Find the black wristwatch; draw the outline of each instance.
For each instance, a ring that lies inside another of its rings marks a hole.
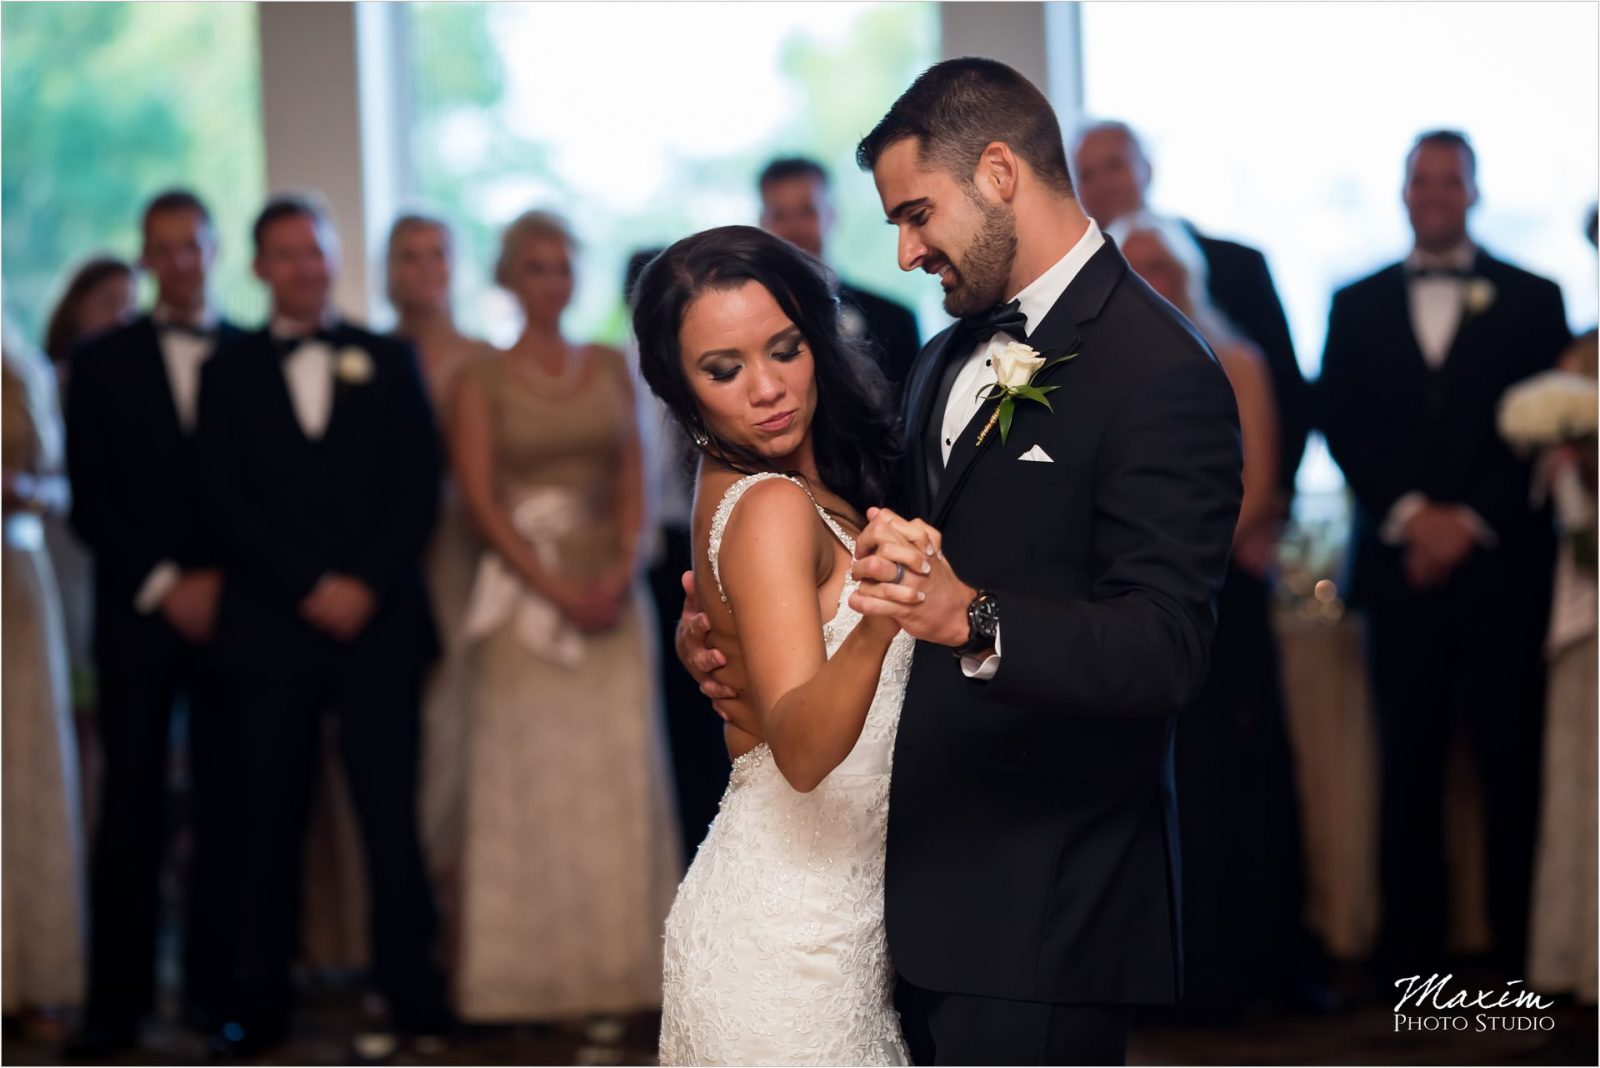
[[[999,612],[997,599],[990,591],[979,590],[967,609],[969,632],[967,642],[953,650],[958,657],[974,656],[994,648],[999,626]]]

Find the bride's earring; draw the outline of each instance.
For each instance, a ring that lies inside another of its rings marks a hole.
[[[701,429],[697,427],[691,430],[691,438],[699,448],[706,448],[709,444],[709,436]]]

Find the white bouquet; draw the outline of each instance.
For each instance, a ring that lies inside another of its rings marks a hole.
[[[1556,445],[1595,435],[1600,421],[1596,380],[1584,375],[1552,370],[1531,377],[1510,388],[1501,399],[1498,414],[1498,427],[1501,437],[1516,449],[1525,450]]]

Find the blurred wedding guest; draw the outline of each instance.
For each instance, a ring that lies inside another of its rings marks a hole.
[[[46,353],[63,378],[68,374],[65,367],[75,346],[81,341],[129,321],[136,312],[134,267],[122,259],[110,256],[95,256],[76,269],[51,314],[47,324],[44,344]]]
[[[826,261],[826,249],[835,219],[829,175],[819,163],[804,157],[775,158],[761,173],[758,183],[762,206],[760,227],[793,243],[817,259]],[[838,286],[843,327],[849,336],[869,338],[875,358],[891,383],[897,400],[922,343],[914,314],[905,306],[839,279]]]
[[[573,295],[574,240],[562,219],[531,211],[512,222],[503,235],[495,280],[518,301],[526,321],[521,336],[500,358],[469,364],[456,387],[451,425],[453,462],[470,515],[489,547],[478,569],[465,625],[472,648],[473,689],[460,958],[456,978],[457,1010],[473,1021],[515,1021],[628,1013],[660,1004],[662,927],[681,868],[654,683],[655,653],[640,582],[644,510],[637,412],[625,359],[615,350],[568,341],[560,320]]]
[[[1280,514],[1286,514],[1312,419],[1310,393],[1295,356],[1286,318],[1264,256],[1256,248],[1202,234],[1190,222],[1171,219],[1187,230],[1206,262],[1206,289],[1215,307],[1262,353],[1270,374],[1279,426],[1277,480]],[[1103,121],[1087,125],[1078,135],[1072,153],[1072,173],[1084,211],[1104,226],[1120,218],[1151,212],[1146,199],[1152,175],[1152,166],[1135,132],[1123,122]]]
[[[1554,600],[1548,639],[1549,677],[1544,746],[1543,795],[1526,980],[1535,989],[1573,994],[1580,1003],[1594,1005],[1597,997],[1597,900],[1597,831],[1596,614],[1600,599],[1596,571],[1596,441],[1590,437],[1550,448],[1540,462],[1541,488],[1552,500],[1563,542],[1556,561]],[[1564,352],[1557,365],[1565,373],[1595,380],[1600,356],[1596,330],[1590,329]],[[1596,214],[1591,210],[1586,233],[1591,243],[1596,241]]]
[[[152,311],[76,349],[68,404],[67,455],[73,490],[72,525],[94,556],[94,647],[98,681],[98,724],[104,771],[91,865],[92,932],[86,1028],[71,1052],[79,1058],[108,1056],[134,1043],[140,1020],[154,1008],[160,879],[168,842],[167,781],[175,716],[185,710],[192,787],[193,851],[188,892],[185,993],[188,1016],[204,1027],[226,973],[230,932],[227,787],[230,753],[209,656],[221,580],[213,510],[202,486],[196,433],[201,369],[216,349],[242,335],[217,315],[206,286],[218,245],[208,209],[192,192],[172,189],[153,198],[144,211],[142,264],[156,282]]]
[[[1239,333],[1211,301],[1206,288],[1206,262],[1188,229],[1175,222],[1148,223],[1129,215],[1107,227],[1133,269],[1192,322],[1215,353],[1232,386],[1238,407],[1244,455],[1244,490],[1228,575],[1217,600],[1218,621],[1207,682],[1193,705],[1185,709],[1176,733],[1176,762],[1184,909],[1185,1011],[1216,1019],[1296,994],[1304,964],[1302,915],[1304,885],[1293,755],[1289,744],[1275,637],[1271,625],[1271,579],[1279,513],[1276,500],[1279,429],[1270,373],[1258,348]]]
[[[46,542],[59,586],[67,638],[71,692],[81,740],[88,798],[94,798],[99,778],[95,771],[98,748],[93,742],[96,725],[91,714],[95,701],[96,684],[93,655],[94,579],[89,550],[69,527],[65,515],[47,515],[44,520]],[[136,280],[133,266],[118,257],[100,255],[86,261],[74,271],[49,318],[45,336],[45,351],[55,367],[63,408],[70,403],[70,378],[73,353],[81,343],[131,320],[136,311]],[[100,806],[91,800],[91,819]]]
[[[469,683],[461,625],[481,545],[468,519],[455,480],[446,473],[439,519],[426,560],[426,574],[443,651],[424,690],[420,814],[423,849],[440,896],[446,942],[454,945],[459,891],[459,867],[464,823],[468,733],[470,726]],[[416,347],[440,432],[447,437],[453,387],[463,367],[497,353],[488,343],[461,333],[452,312],[453,236],[447,223],[435,216],[413,213],[400,216],[391,227],[387,250],[388,296],[400,319],[394,333]]]
[[[321,205],[308,197],[280,196],[267,203],[254,224],[255,272],[271,292],[270,324],[219,353],[204,369],[200,436],[208,487],[218,513],[224,577],[215,644],[235,724],[240,802],[236,962],[228,1018],[211,1039],[217,1053],[245,1054],[285,1038],[292,1008],[290,965],[295,953],[305,828],[324,715],[336,716],[345,771],[360,820],[365,867],[370,876],[373,971],[396,1031],[408,1035],[436,1034],[450,1026],[442,979],[431,954],[437,918],[418,840],[416,807],[421,688],[438,645],[420,564],[436,519],[440,471],[438,442],[413,349],[344,320],[330,302],[338,255],[336,235]]]
[[[1376,982],[1442,970],[1446,920],[1442,820],[1445,764],[1455,722],[1463,726],[1482,788],[1489,915],[1497,961],[1512,978],[1523,974],[1537,804],[1544,696],[1542,646],[1548,623],[1553,542],[1548,516],[1529,509],[1530,467],[1496,435],[1495,409],[1507,386],[1549,368],[1570,339],[1558,286],[1496,258],[1473,241],[1466,222],[1478,198],[1474,149],[1457,131],[1421,134],[1406,156],[1403,195],[1415,241],[1406,258],[1340,290],[1333,297],[1319,391],[1325,435],[1355,497],[1348,602],[1365,611],[1368,663],[1377,716],[1382,778],[1380,877],[1383,906]]]
[[[45,359],[14,332],[6,321],[3,336],[3,418],[0,422],[0,460],[3,464],[3,624],[4,670],[0,680],[0,718],[3,722],[3,927],[3,974],[0,980],[6,1017],[28,1013],[30,1023],[45,1023],[48,1012],[78,1006],[83,994],[84,882],[77,756],[68,691],[66,648],[59,597],[43,538],[40,516],[65,509],[68,495],[61,469],[63,445],[54,374]]]
[[[655,615],[658,650],[672,650],[684,592],[682,577],[692,566],[689,525],[694,493],[693,450],[680,424],[639,376],[637,339],[629,338],[627,356],[641,410],[641,441],[645,464],[648,528],[654,532],[648,578]],[[675,655],[657,656],[658,682],[672,760],[680,834],[687,862],[693,856],[716,814],[727,783],[730,768],[721,720],[708,713],[708,701]],[[637,278],[661,248],[634,253],[627,264],[624,292],[630,307]]]

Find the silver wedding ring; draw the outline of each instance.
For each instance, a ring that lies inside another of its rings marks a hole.
[[[891,584],[900,584],[905,574],[906,570],[904,563],[897,563],[896,567],[897,569]]]

